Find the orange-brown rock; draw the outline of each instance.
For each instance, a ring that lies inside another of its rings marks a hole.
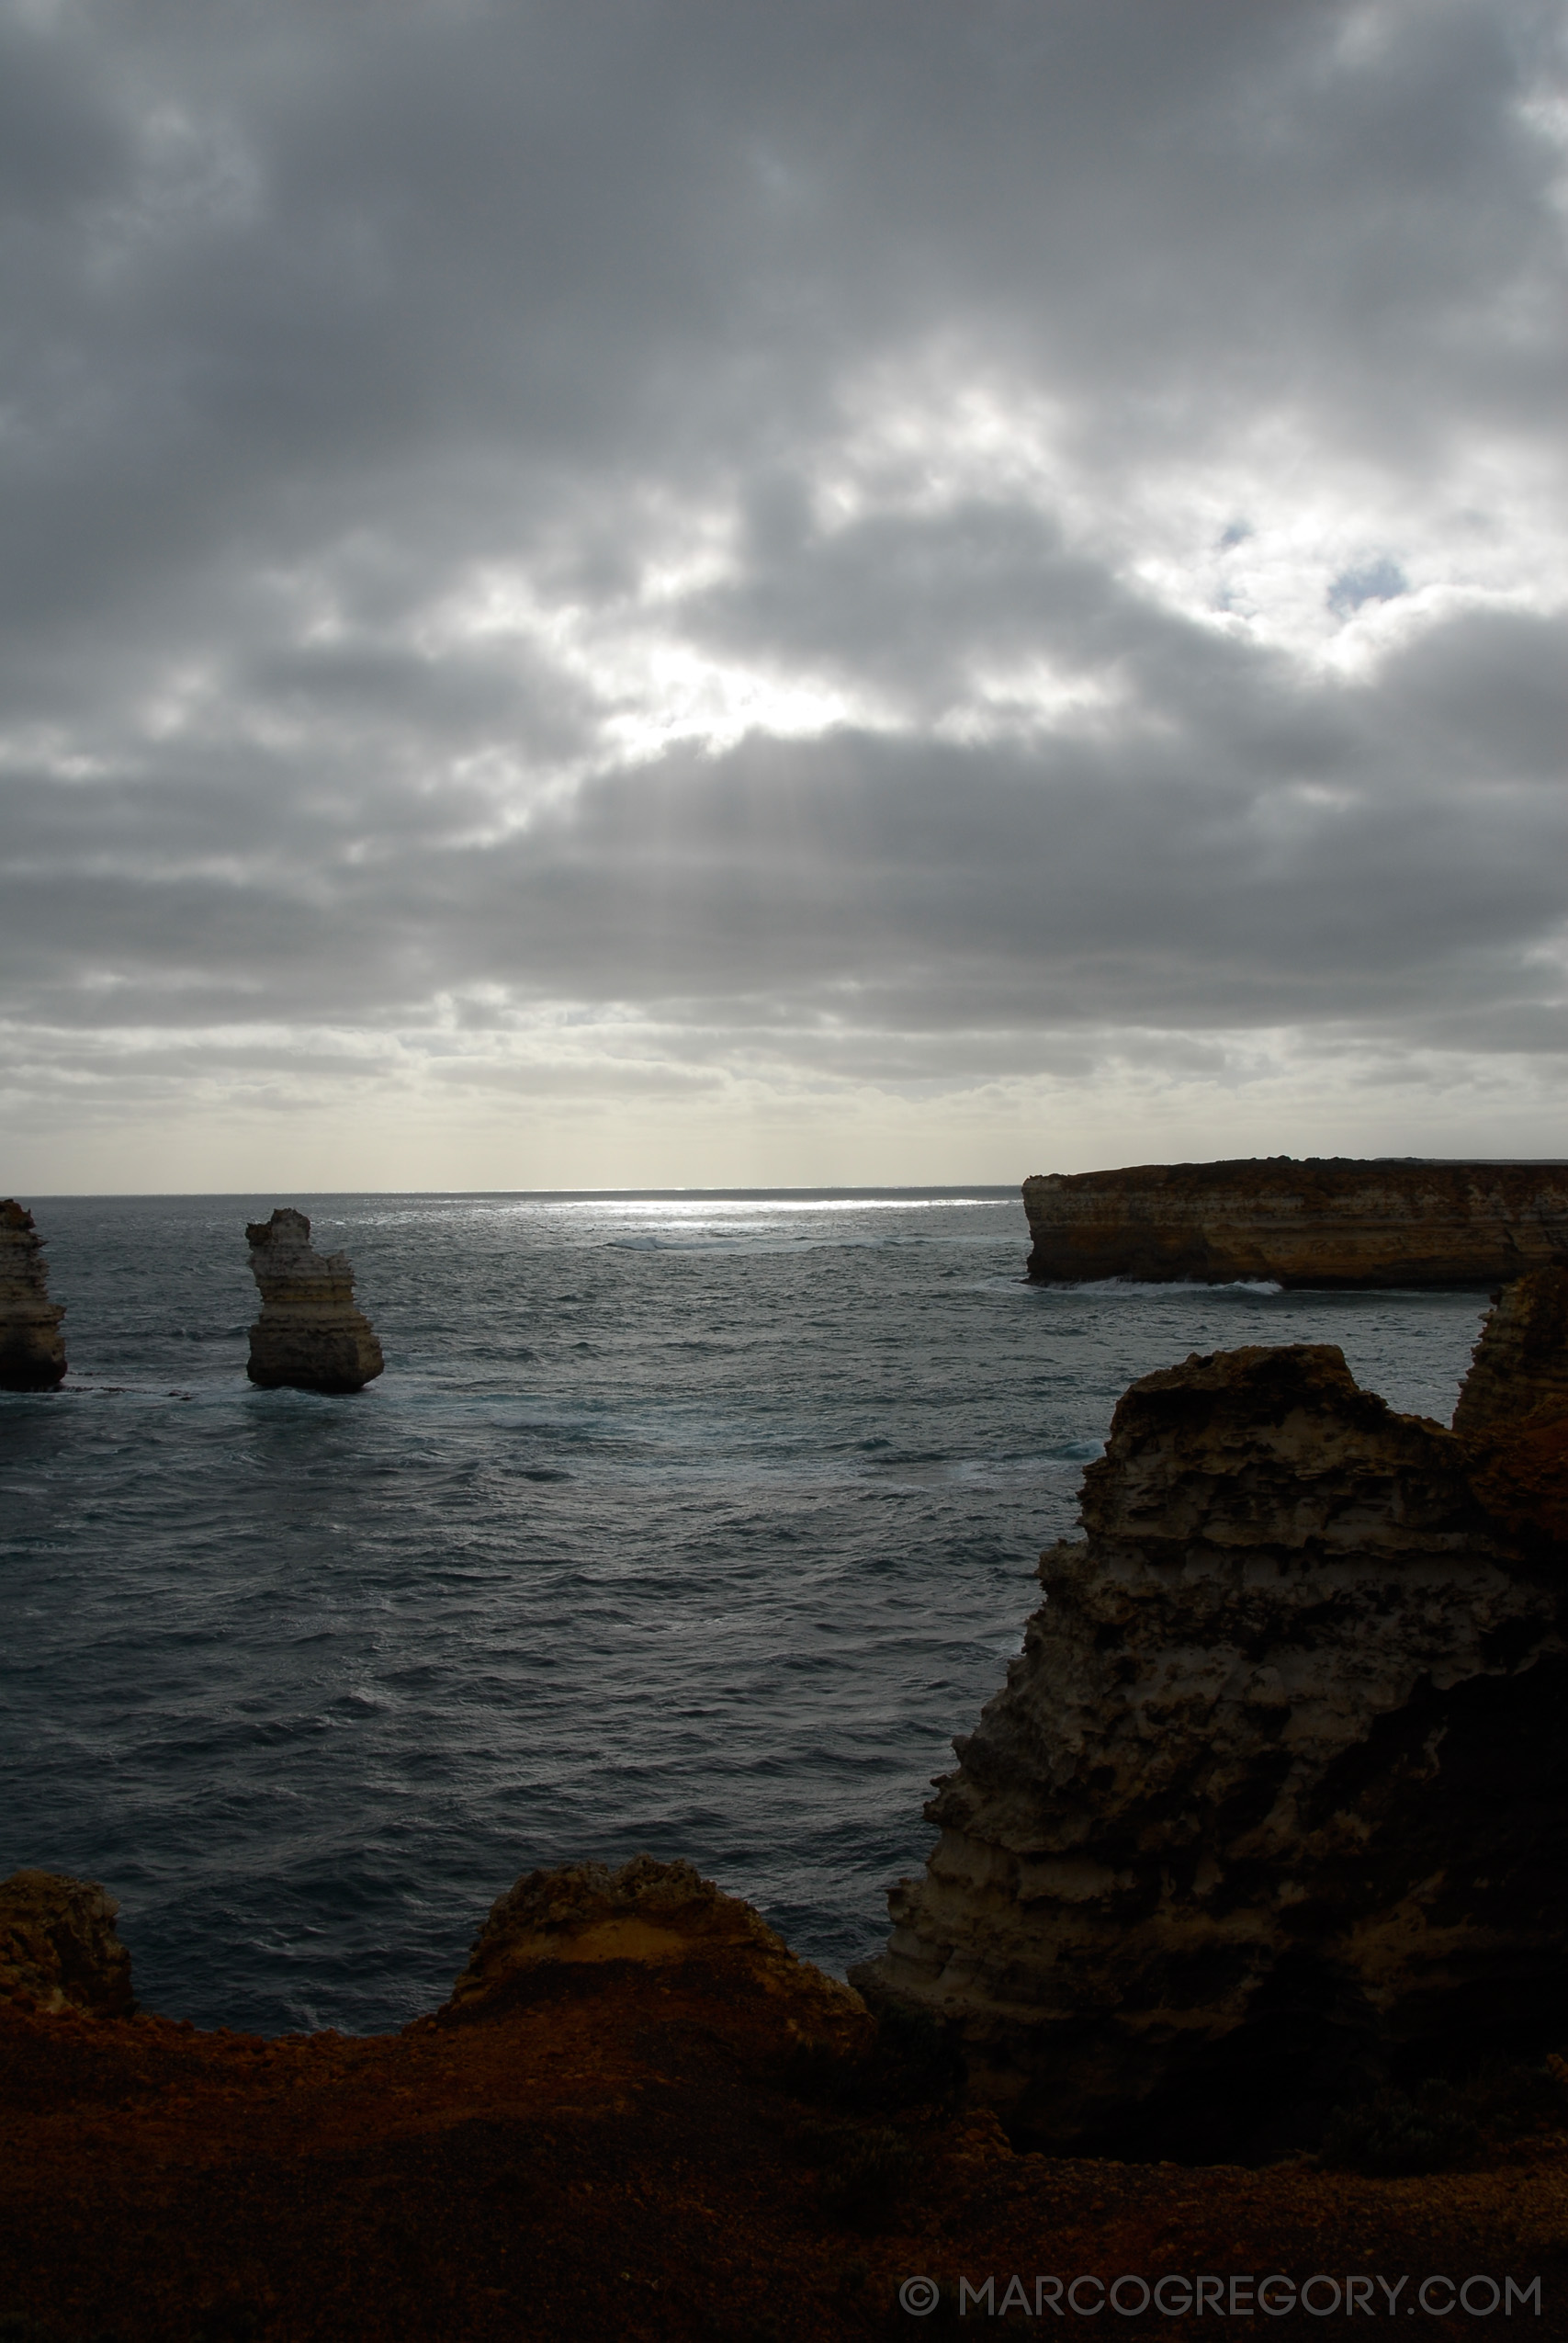
[[[97,2016],[129,2016],[133,2009],[130,1955],[115,1933],[118,1905],[98,1884],[35,1869],[23,1869],[0,1881],[0,1999],[20,1999],[51,2014],[68,2009]]]
[[[950,2020],[963,2030],[974,2086],[1021,2137],[1054,2145],[1108,2141],[1156,2152],[1222,2152],[1310,2135],[1314,2114],[1393,2074],[1568,2039],[1568,1680],[1562,1572],[1519,1546],[1472,1485],[1472,1454],[1456,1435],[1358,1389],[1337,1349],[1301,1346],[1201,1356],[1134,1384],[1117,1407],[1106,1454],[1084,1476],[1084,1541],[1057,1544],[1040,1561],[1047,1601],[927,1815],[942,1833],[923,1876],[894,1890],[889,1950],[857,1981],[868,1994]]]
[[[63,1341],[59,1330],[65,1308],[49,1300],[41,1239],[38,1237],[31,1213],[14,1200],[0,1201],[0,1389],[13,1391],[49,1390],[60,1384],[68,1369]]]
[[[1474,2272],[1516,2280],[1506,2332],[1560,2337],[1568,2293],[1568,2136],[1560,2121],[1453,2175],[1393,2183],[1303,2168],[1193,2170],[1016,2155],[985,2110],[964,2112],[896,2088],[868,2100],[853,2058],[807,2054],[826,2006],[864,2030],[850,1996],[788,1958],[761,1925],[649,1866],[634,1894],[592,1873],[525,1882],[512,1919],[488,1927],[486,1963],[507,1941],[549,1943],[548,1956],[506,1970],[506,1988],[383,2038],[203,2034],[163,2018],[96,2019],[0,2002],[0,2327],[28,2343],[886,2343],[888,2337],[1075,2327],[1065,2289],[1091,2315],[1121,2273],[1179,2274],[1165,2303],[1192,2302],[1197,2273],[1246,2307],[1262,2272],[1282,2273],[1276,2308],[1318,2272],[1380,2271],[1412,2295],[1428,2272],[1450,2274],[1430,2299],[1435,2311]],[[636,1920],[641,1907],[658,1936],[686,1936],[691,1956],[604,1954],[603,1927]],[[1318,2285],[1311,2332],[1354,2339],[1370,2306],[1344,2320]],[[945,2298],[927,2318],[905,2311],[899,2289],[928,2276]],[[1116,2317],[1117,2333],[1167,2337],[1187,2326],[1150,2312]]]
[[[267,1222],[247,1225],[251,1266],[262,1296],[261,1317],[251,1328],[247,1372],[251,1381],[266,1387],[288,1387],[334,1395],[357,1390],[383,1372],[384,1359],[371,1324],[353,1302],[353,1271],[346,1254],[318,1255],[310,1243],[310,1218],[291,1208],[277,1208]]]
[[[1032,1176],[1022,1188],[1032,1243],[1026,1273],[1035,1282],[1078,1282],[1114,1278],[1145,1281],[1272,1281],[1294,1288],[1439,1287],[1499,1285],[1568,1251],[1568,1164],[1474,1163],[1278,1158]]]
[[[686,1862],[661,1863],[644,1854],[614,1872],[593,1863],[525,1874],[493,1906],[442,2016],[462,2020],[528,2000],[554,1968],[629,1961],[652,1971],[675,1964],[745,1974],[750,1990],[781,2003],[791,2032],[851,2048],[871,2031],[860,1997],[796,1956],[749,1904],[722,1893]]]

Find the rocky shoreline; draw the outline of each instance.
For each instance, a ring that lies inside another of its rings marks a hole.
[[[1196,1356],[1133,1385],[1083,1485],[1083,1538],[1050,1549],[1024,1649],[926,1812],[942,1834],[923,1878],[895,1888],[890,1948],[844,1986],[797,1957],[755,1911],[678,1862],[529,1873],[495,1903],[445,2005],[390,2036],[245,2037],[136,2010],[113,1897],[96,1884],[34,1869],[0,1883],[0,2331],[17,2343],[425,2343],[425,2338],[730,2338],[733,2343],[968,2333],[965,2318],[1110,2308],[1134,2337],[1224,2300],[1311,2314],[1314,2334],[1356,2336],[1375,2270],[1441,2321],[1461,2285],[1568,2335],[1568,1266],[1549,1264],[1507,1288],[1486,1321],[1451,1429],[1394,1412],[1322,1344]]]
[[[33,1883],[35,1991],[0,1976],[0,2327],[16,2343],[809,2343],[971,2334],[970,2318],[1094,2316],[1115,2287],[1118,2333],[1170,2336],[1173,2312],[1236,2300],[1244,2325],[1266,2272],[1271,2312],[1309,2307],[1314,2335],[1355,2337],[1373,2271],[1436,2314],[1473,2279],[1542,2336],[1562,2335],[1568,2286],[1568,2090],[1554,2085],[1526,2127],[1491,2135],[1459,2169],[1401,2181],[1290,2161],[1265,2170],[1130,2164],[1018,2151],[987,2109],[962,2103],[961,2073],[934,2032],[872,2020],[854,1994],[801,1961],[749,1908],[680,1865],[638,1859],[613,1873],[595,1864],[526,1876],[493,1909],[447,2004],[393,2035],[257,2037],[197,2030],[155,2015],[87,2015],[94,1992],[77,1963],[72,2001],[39,1974]]]
[[[1033,1282],[1088,1282],[1113,1278],[1155,1282],[1269,1281],[1299,1290],[1499,1286],[1568,1251],[1568,1165],[1280,1158],[1030,1176],[1022,1187],[1032,1241],[1025,1274]]]

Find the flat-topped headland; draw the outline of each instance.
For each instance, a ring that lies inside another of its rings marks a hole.
[[[1506,1284],[1568,1251],[1568,1163],[1276,1158],[1153,1165],[1080,1173],[1032,1175],[1022,1185],[1032,1240],[1026,1273],[1032,1283],[1082,1282],[1119,1278],[1155,1282],[1273,1281],[1287,1288],[1491,1287]]]

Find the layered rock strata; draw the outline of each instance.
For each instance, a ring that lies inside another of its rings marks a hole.
[[[1082,1540],[1059,1543],[1041,1558],[1046,1602],[1028,1623],[1023,1649],[926,1812],[942,1834],[922,1878],[895,1887],[888,1951],[853,1978],[870,1997],[933,2012],[962,2031],[975,2091],[1031,2144],[1162,2154],[1232,2154],[1310,2134],[1327,2106],[1380,2080],[1477,2058],[1489,2047],[1568,2041],[1568,1686],[1562,1547],[1527,1544],[1478,1494],[1465,1442],[1358,1388],[1337,1348],[1301,1346],[1200,1356],[1134,1384],[1117,1407],[1106,1454],[1084,1477]]]
[[[286,1387],[334,1394],[357,1390],[384,1371],[383,1354],[370,1323],[353,1301],[353,1271],[346,1254],[318,1255],[310,1246],[310,1220],[292,1208],[277,1208],[267,1222],[247,1225],[251,1266],[263,1299],[261,1316],[250,1330],[249,1378],[266,1387]]]
[[[1022,1187],[1032,1241],[1026,1273],[1033,1282],[1269,1280],[1295,1288],[1496,1286],[1568,1251],[1568,1165],[1277,1159],[1032,1176]]]
[[[62,1380],[68,1365],[60,1330],[65,1308],[50,1301],[41,1244],[31,1214],[14,1200],[0,1201],[0,1389],[15,1391],[51,1390]]]
[[[130,1955],[114,1930],[119,1905],[97,1884],[35,1869],[24,1869],[0,1882],[0,2000],[18,2000],[51,2015],[67,2009],[99,2017],[126,2017],[134,2010]]]

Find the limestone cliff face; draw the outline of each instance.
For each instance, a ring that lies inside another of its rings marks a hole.
[[[1031,1177],[1022,1189],[1032,1242],[1026,1273],[1033,1282],[1073,1282],[1118,1277],[1144,1280],[1274,1280],[1290,1288],[1499,1285],[1568,1251],[1568,1166],[1280,1158]]]
[[[96,2016],[123,2018],[134,2010],[130,1955],[115,1933],[118,1904],[96,1883],[36,1870],[20,1870],[0,1883],[0,2000],[20,1999],[52,2015],[68,2009]]]
[[[278,1208],[267,1222],[247,1225],[251,1266],[262,1296],[262,1316],[250,1330],[249,1377],[258,1385],[341,1393],[358,1389],[384,1371],[383,1354],[369,1322],[353,1302],[353,1272],[346,1254],[317,1255],[310,1242],[310,1222],[292,1208]]]
[[[0,1202],[0,1389],[22,1391],[52,1389],[64,1377],[67,1363],[60,1327],[65,1309],[49,1300],[41,1241],[36,1233],[31,1214],[12,1199]]]
[[[1563,1572],[1523,1558],[1472,1488],[1466,1443],[1358,1388],[1337,1348],[1304,1346],[1199,1356],[1134,1384],[1117,1407],[1106,1455],[1085,1475],[1082,1542],[1058,1543],[1040,1562],[1047,1602],[1028,1623],[1023,1650],[926,1813],[942,1832],[922,1880],[898,1884],[887,1953],[855,1979],[865,1991],[949,2017],[962,2027],[975,2090],[1032,2143],[1228,2153],[1282,2110],[1342,2100],[1382,2074],[1524,2034],[1568,2034],[1568,1669],[1560,1621]]]

